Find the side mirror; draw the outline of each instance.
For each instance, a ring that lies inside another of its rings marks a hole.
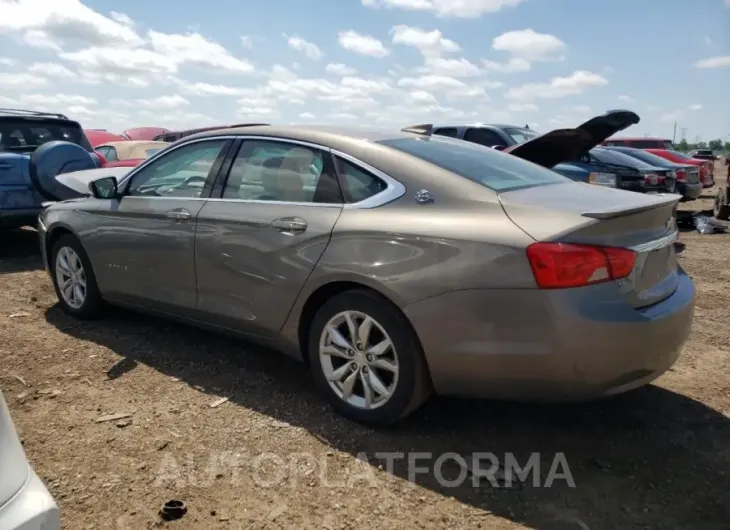
[[[104,177],[93,181],[89,183],[89,189],[93,197],[99,199],[110,199],[115,198],[118,194],[118,185],[116,177]]]

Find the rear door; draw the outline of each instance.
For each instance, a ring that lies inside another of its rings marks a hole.
[[[329,151],[306,145],[280,140],[244,139],[225,179],[215,197],[208,200],[199,214],[195,248],[198,294],[197,310],[210,322],[266,338],[279,331],[298,295],[328,244],[335,224],[343,208],[343,196],[336,177]]]
[[[193,312],[196,302],[194,247],[197,216],[211,187],[212,181],[232,140],[212,138],[187,143],[171,149],[165,154],[131,174],[121,185],[121,198],[97,204],[92,214],[96,215],[94,232],[84,236],[102,291],[112,296],[149,306],[159,310],[180,313]]]

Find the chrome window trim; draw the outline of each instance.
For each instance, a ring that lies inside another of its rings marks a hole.
[[[403,184],[381,171],[346,153],[315,143],[273,136],[243,135],[226,135],[222,136],[212,136],[185,141],[171,148],[165,148],[151,157],[135,168],[120,181],[118,185],[120,188],[138,172],[162,156],[187,145],[207,141],[239,139],[277,142],[298,145],[327,152],[345,160],[364,171],[372,174],[386,183],[386,189],[364,200],[354,203],[324,203],[256,200],[221,198],[156,197],[129,196],[129,198],[141,199],[175,199],[196,200],[218,202],[283,205],[353,209],[370,209],[379,207],[401,198],[406,192],[406,188]]]

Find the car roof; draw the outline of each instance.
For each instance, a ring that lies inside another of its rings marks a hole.
[[[225,128],[201,132],[184,138],[188,142],[190,139],[233,135],[268,136],[308,142],[343,150],[360,145],[364,142],[375,142],[384,140],[413,137],[419,137],[417,135],[397,130],[381,130],[364,128],[306,125],[269,126],[254,126]]]

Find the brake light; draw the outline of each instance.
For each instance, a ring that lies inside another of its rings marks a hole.
[[[676,173],[676,180],[682,182],[680,181],[684,181],[687,179],[687,175],[685,170],[677,170]]]
[[[646,185],[655,186],[660,183],[664,182],[664,177],[657,174],[651,173],[647,174],[646,174],[644,178],[644,182]]]
[[[636,255],[634,251],[622,248],[543,242],[539,242],[528,245],[526,252],[538,287],[542,289],[551,289],[570,288],[586,286],[624,278],[630,275],[635,265]]]

